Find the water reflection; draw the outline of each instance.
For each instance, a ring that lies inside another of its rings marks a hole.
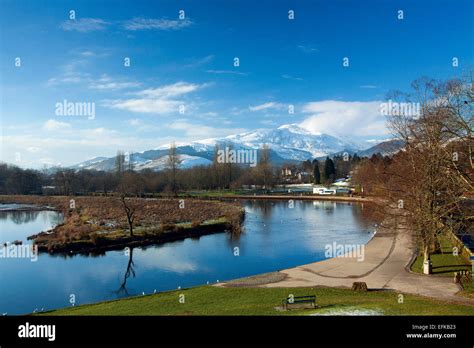
[[[295,200],[291,208],[288,201],[274,201],[251,200],[242,202],[247,213],[243,226],[244,232],[239,235],[228,233],[218,233],[198,238],[151,246],[130,248],[127,254],[123,251],[109,251],[101,254],[79,255],[70,256],[66,254],[51,255],[44,253],[40,254],[37,262],[19,259],[0,259],[0,311],[16,314],[28,313],[37,308],[52,309],[69,305],[70,293],[76,294],[77,305],[142,294],[175,289],[237,278],[284,269],[324,259],[324,246],[334,242],[350,244],[366,243],[371,235],[367,233],[373,224],[366,217],[367,206],[345,203],[301,201]],[[29,212],[22,211],[15,214],[0,214],[0,241],[13,241],[49,229],[63,218],[53,211]]]
[[[251,202],[251,205],[253,210],[259,213],[263,220],[268,220],[271,218],[273,210],[272,208],[275,206],[275,201],[255,200]]]
[[[39,214],[39,211],[22,211],[18,210],[16,211],[0,211],[0,220],[7,220],[7,219],[18,225],[19,224],[23,224],[32,221],[36,220]]]
[[[54,211],[23,210],[5,211],[0,208],[0,243],[11,242],[15,240],[19,240],[26,243],[29,236],[43,231],[47,231],[53,228],[57,225],[63,222],[63,215]]]
[[[118,290],[117,290],[113,293],[120,295],[124,295],[129,296],[129,293],[126,287],[127,281],[130,276],[135,277],[136,275],[134,268],[133,256],[133,252],[134,248],[128,248],[124,251],[129,254],[129,257],[125,273],[122,281]]]

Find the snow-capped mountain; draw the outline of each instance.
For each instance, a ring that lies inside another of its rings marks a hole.
[[[167,156],[165,155],[153,160],[147,160],[143,162],[134,161],[134,169],[137,170],[149,169],[156,170],[161,170],[166,168],[167,162]],[[181,162],[179,167],[184,169],[199,165],[207,165],[212,164],[212,161],[206,158],[194,156],[191,156],[183,153],[180,157]]]
[[[87,169],[94,166],[103,161],[109,159],[106,157],[95,157],[95,158],[85,161],[73,166],[70,167],[73,169]]]
[[[243,149],[260,149],[264,143],[270,147],[270,158],[272,162],[279,164],[324,157],[332,154],[346,152],[352,153],[361,151],[359,146],[350,141],[330,135],[321,133],[312,133],[294,124],[281,126],[277,128],[260,130],[227,136],[222,138],[213,138],[195,141],[188,143],[176,143],[177,153],[181,155],[182,162],[181,167],[188,168],[197,165],[206,165],[212,163],[216,146],[220,148],[231,147],[236,150]],[[166,167],[166,158],[170,145],[168,144],[152,150],[136,153],[130,156],[136,170],[148,169],[161,170]],[[71,168],[82,169],[113,170],[115,165],[115,157],[108,158],[98,157],[91,160],[77,164]]]
[[[264,144],[268,144],[272,150],[284,158],[302,161],[303,160],[326,156],[335,152],[347,150],[352,152],[358,150],[357,146],[351,142],[326,134],[314,134],[294,124],[290,124],[274,129],[258,131],[229,136],[225,138],[235,143],[239,143],[252,148],[259,148]]]

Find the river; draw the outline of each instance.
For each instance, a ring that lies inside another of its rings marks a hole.
[[[38,257],[0,257],[0,314],[22,314],[63,307],[119,298],[187,287],[227,280],[288,268],[325,259],[325,246],[335,242],[341,244],[366,244],[373,235],[374,223],[365,218],[364,209],[370,209],[365,204],[324,201],[294,201],[294,207],[287,201],[250,201],[241,201],[247,211],[243,232],[237,239],[228,233],[220,233],[182,241],[121,251],[111,251],[99,256],[76,255],[72,256],[40,253]],[[62,221],[62,215],[53,211],[5,211],[8,207],[0,205],[0,243],[19,240],[28,245],[27,236],[49,229]]]

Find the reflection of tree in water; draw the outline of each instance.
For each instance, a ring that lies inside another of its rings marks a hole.
[[[64,217],[61,213],[53,212],[48,212],[48,217],[53,227],[63,223],[64,221]]]
[[[118,290],[117,289],[114,293],[119,294],[117,295],[123,294],[127,296],[129,296],[128,289],[127,291],[126,284],[128,279],[131,275],[134,278],[136,274],[134,269],[133,254],[133,248],[129,248],[129,259],[127,265],[126,271],[124,275],[123,280]]]
[[[7,212],[1,212],[0,215],[0,219],[3,220],[10,220],[16,224],[18,225],[21,224],[28,223],[37,219],[39,212],[37,211],[9,211]]]
[[[256,201],[252,201],[252,208],[256,210],[261,216],[263,220],[267,220],[271,217],[273,208],[276,203],[275,201],[259,200],[254,200]]]
[[[324,211],[328,214],[332,214],[337,206],[335,202],[321,200],[317,201],[318,200],[312,202],[313,209],[314,208],[319,209]]]
[[[382,220],[382,216],[380,216],[374,204],[367,204],[362,203],[358,204],[353,204],[351,212],[355,222],[360,226],[365,229],[367,229],[376,224],[380,224]]]
[[[332,215],[334,212],[336,207],[336,203],[335,202],[327,201],[323,201],[322,203],[324,211],[329,215]]]
[[[18,225],[27,223],[32,222],[37,220],[39,215],[41,214],[45,222],[50,222],[52,226],[56,226],[64,221],[63,214],[53,211],[41,211],[33,210],[29,211],[23,210],[17,210],[15,211],[8,211],[0,212],[0,220],[10,220],[14,223]]]
[[[233,252],[235,247],[239,247],[240,250],[240,239],[242,234],[245,233],[244,227],[243,226],[240,232],[228,232],[227,235],[226,241],[232,252]]]

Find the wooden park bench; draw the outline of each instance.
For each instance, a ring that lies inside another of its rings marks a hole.
[[[303,308],[316,308],[316,297],[315,295],[311,295],[309,296],[290,296],[282,301],[283,308],[286,310],[294,308],[302,309]]]
[[[472,282],[472,275],[470,271],[466,270],[461,270],[463,271],[454,272],[454,282],[457,283],[461,284],[463,286],[464,284],[468,284]]]

